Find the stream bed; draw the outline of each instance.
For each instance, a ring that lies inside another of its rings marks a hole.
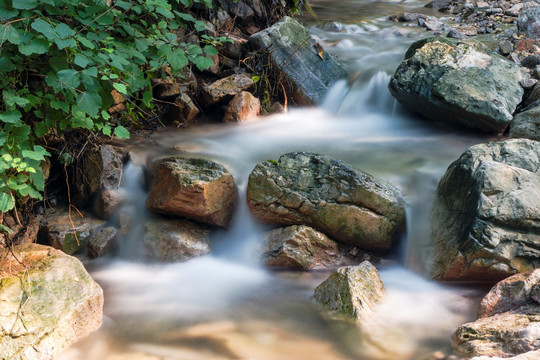
[[[319,108],[297,109],[242,124],[209,124],[184,129],[160,131],[130,148],[142,162],[160,156],[184,154],[212,159],[225,165],[233,174],[240,193],[239,205],[230,230],[211,233],[213,254],[178,264],[159,264],[136,261],[133,257],[142,234],[136,230],[122,246],[122,256],[89,261],[86,267],[105,291],[105,315],[102,327],[58,356],[58,360],[181,359],[311,359],[417,360],[436,351],[450,351],[450,336],[458,326],[473,319],[476,306],[486,289],[473,286],[444,285],[429,281],[430,259],[430,207],[436,185],[448,166],[469,146],[489,140],[486,135],[477,135],[422,119],[402,109],[386,89],[390,77],[412,41],[430,35],[424,29],[391,22],[386,17],[400,11],[433,11],[422,7],[425,1],[377,1],[355,0],[340,1],[316,0],[310,3],[322,24],[317,26],[314,17],[307,16],[304,21],[313,26],[310,31],[348,66],[350,76],[335,85]],[[400,187],[407,200],[407,232],[395,253],[378,265],[388,296],[370,322],[369,331],[362,332],[354,325],[325,318],[313,302],[313,289],[329,275],[329,271],[297,272],[270,272],[258,264],[255,249],[268,227],[257,223],[251,217],[245,203],[245,190],[249,174],[256,164],[293,151],[309,151],[330,155]],[[142,208],[145,194],[135,187],[131,192]],[[137,184],[140,172],[134,171],[130,183]],[[138,211],[144,221],[144,207]]]

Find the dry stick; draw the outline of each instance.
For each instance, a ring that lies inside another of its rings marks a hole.
[[[74,236],[77,242],[77,245],[80,246],[80,244],[75,228],[75,226],[72,219],[71,212],[72,207],[76,209],[76,210],[82,218],[83,217],[79,210],[74,206],[73,206],[71,202],[70,189],[68,178],[68,175],[66,167],[64,165],[65,176],[66,174],[66,180],[68,199],[68,205],[69,203],[68,210],[68,215],[70,223],[71,223]]]
[[[278,83],[281,85],[284,95],[284,106],[285,112],[288,112],[288,105],[287,94],[284,86],[282,82]]]

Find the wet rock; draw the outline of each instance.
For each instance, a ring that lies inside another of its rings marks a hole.
[[[523,33],[529,38],[536,38],[540,37],[540,4],[533,1],[531,1],[524,4],[519,13],[517,24],[518,30]]]
[[[94,218],[88,214],[82,212],[72,211],[70,216],[68,210],[61,207],[53,209],[46,209],[42,222],[41,232],[51,246],[62,251],[67,254],[71,255],[83,249],[86,245],[90,237],[97,229],[105,224],[105,222]]]
[[[101,191],[109,189],[118,189],[121,180],[123,167],[121,155],[110,145],[102,145],[97,148],[89,151],[84,158],[75,171],[74,179],[71,185],[73,203],[79,206],[83,206],[87,205],[89,201],[97,196]]]
[[[103,219],[107,219],[115,213],[123,205],[129,201],[129,196],[126,192],[121,189],[111,189],[104,191],[99,195],[94,204],[94,211],[98,217]]]
[[[482,356],[471,358],[471,360],[536,360],[540,358],[540,350],[536,350],[538,351],[532,351],[528,352],[515,356],[502,358],[500,357]]]
[[[243,74],[233,74],[233,75],[226,77],[206,86],[202,88],[203,95],[203,99],[208,106],[231,98],[235,95],[252,87],[254,83],[250,76]]]
[[[524,3],[519,2],[519,3],[514,4],[514,5],[505,11],[505,14],[510,16],[517,17],[519,16],[519,13],[523,7]]]
[[[401,22],[415,22],[419,20],[420,19],[426,19],[427,17],[426,15],[417,13],[413,13],[403,12],[405,13],[401,13],[389,17],[389,20]]]
[[[540,100],[540,83],[537,83],[525,101],[523,105],[527,106],[531,105],[537,101]]]
[[[187,220],[169,219],[162,219],[154,218],[145,224],[144,244],[148,255],[159,260],[167,262],[185,262],[192,258],[204,255],[211,251],[209,241],[209,231],[207,227]]]
[[[357,266],[350,266],[342,267],[333,272],[328,279],[327,279],[315,289],[315,299],[325,310],[329,310],[336,313],[336,315],[356,320],[358,322],[364,321],[370,317],[377,305],[381,304],[384,297],[384,285],[376,269],[371,263],[365,261]]]
[[[304,270],[324,268],[330,268],[350,264],[357,259],[349,254],[348,249],[342,246],[330,239],[325,235],[309,227],[301,225],[294,225],[288,227],[273,230],[267,234],[261,247],[261,258],[265,265],[271,267]]]
[[[255,14],[252,8],[245,3],[247,2],[243,0],[233,1],[223,0],[219,0],[219,3],[224,10],[233,18],[236,18],[243,23],[245,23],[252,19]]]
[[[540,166],[540,143],[523,139],[510,140],[477,145],[470,148],[456,161],[452,163],[439,183],[433,216],[433,238],[435,242],[435,262],[433,272],[434,278],[444,280],[496,281],[519,272],[529,271],[540,266]]]
[[[284,17],[272,26],[250,37],[249,44],[254,50],[265,51],[269,54],[273,67],[282,72],[293,87],[293,96],[296,102],[311,104],[320,102],[331,87],[340,79],[346,77],[346,72],[330,53],[325,53],[321,56],[316,46],[312,44],[305,28],[296,20],[290,17]]]
[[[169,111],[168,115],[167,115],[170,120],[183,124],[187,124],[192,122],[196,118],[199,113],[199,109],[187,93],[183,93],[174,100],[174,104]]]
[[[533,351],[540,348],[540,338],[537,331],[540,327],[540,316],[538,312],[525,314],[508,312],[502,314],[480,319],[474,322],[463,325],[456,331],[452,337],[452,345],[460,355],[469,357],[478,356],[493,356],[508,357],[526,352]],[[540,311],[540,306],[537,310]]]
[[[458,27],[457,30],[458,31],[463,34],[470,37],[476,36],[478,33],[477,28],[474,26],[468,26],[462,25]]]
[[[428,17],[424,18],[419,18],[418,21],[418,25],[424,27],[429,31],[438,31],[442,30],[444,26],[443,22],[438,19],[434,17]]]
[[[530,78],[528,79],[523,79],[520,81],[520,85],[526,90],[532,90],[534,87],[538,82],[538,81],[539,80]]]
[[[528,76],[516,65],[497,55],[492,55],[488,49],[476,41],[469,40],[465,41],[448,38],[428,38],[414,43],[406,53],[405,60],[401,63],[390,81],[389,87],[393,96],[405,106],[433,120],[455,123],[487,132],[503,132],[512,119],[512,114],[521,100],[524,91],[519,84],[520,80]]]
[[[538,65],[540,64],[540,56],[538,55],[530,55],[521,60],[521,65],[528,68],[533,69]]]
[[[100,230],[90,237],[88,244],[88,253],[91,258],[95,258],[104,256],[112,252],[116,248],[117,244],[117,230],[113,227],[107,227]]]
[[[29,244],[13,247],[13,253],[7,249],[0,249],[0,301],[2,308],[0,315],[0,358],[18,360],[49,360],[73,343],[90,332],[96,330],[101,324],[102,319],[103,297],[102,289],[95,283],[78,260],[59,251],[42,245]]]
[[[514,119],[510,125],[509,134],[509,138],[525,138],[533,140],[540,141],[540,103],[539,105],[531,108],[525,111],[520,113],[514,117]]]
[[[452,1],[450,0],[434,0],[424,6],[427,8],[432,8],[438,10],[443,9],[447,7],[451,4]]]
[[[453,29],[448,32],[447,37],[451,38],[460,39],[464,39],[468,38],[468,37],[460,32],[456,29]]]
[[[256,117],[260,113],[261,107],[260,100],[248,92],[243,91],[236,95],[230,103],[226,110],[223,122],[240,122],[247,121]]]
[[[504,40],[499,43],[499,52],[500,54],[505,56],[510,54],[514,49],[513,43],[507,40]]]
[[[222,227],[227,227],[231,220],[236,202],[237,195],[233,177],[224,166],[208,160],[202,159],[175,157],[156,160],[152,165],[150,171],[150,190],[146,204],[149,209],[159,213],[182,216],[205,223]]]
[[[392,245],[394,239],[404,225],[404,202],[399,190],[390,185],[384,184],[379,180],[342,162],[323,155],[303,152],[284,154],[277,161],[269,161],[258,164],[250,175],[247,188],[247,199],[250,209],[255,217],[266,223],[278,225],[309,225],[336,240],[366,249],[379,250],[388,250]]]
[[[482,318],[492,316],[510,311],[518,311],[525,307],[540,307],[540,303],[533,299],[533,289],[540,287],[540,268],[531,272],[521,273],[511,276],[497,283],[482,300],[477,311],[477,317]]]

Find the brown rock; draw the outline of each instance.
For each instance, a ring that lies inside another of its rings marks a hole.
[[[145,224],[146,232],[144,236],[144,243],[148,255],[159,260],[169,262],[184,262],[192,258],[204,255],[211,251],[209,241],[209,230],[202,225],[186,220],[158,219],[156,218],[149,221]]]
[[[466,26],[462,25],[457,28],[457,31],[467,36],[476,36],[478,33],[477,28],[473,26]]]
[[[221,165],[205,159],[171,157],[158,160],[152,164],[150,172],[150,190],[146,204],[149,209],[153,211],[166,214],[184,216],[201,222],[224,227],[228,226],[232,217],[237,197],[233,176]]]
[[[168,114],[169,120],[184,124],[191,123],[196,117],[200,113],[199,109],[190,97],[190,96],[185,93],[183,93],[174,100],[174,106],[170,109]]]
[[[294,225],[292,226],[273,230],[266,235],[261,247],[261,258],[265,265],[272,267],[295,269],[303,270],[323,268],[330,268],[350,264],[356,260],[355,258],[346,253],[351,247],[346,248],[342,246],[330,239],[325,235],[309,227],[301,225]]]
[[[235,74],[219,80],[202,88],[204,102],[208,105],[211,105],[231,97],[239,93],[252,87],[254,83],[250,76],[243,74]]]
[[[103,291],[92,279],[78,260],[59,251],[42,245],[29,244],[15,247],[10,250],[0,248],[0,300],[2,310],[0,316],[0,358],[16,360],[49,360],[80,338],[99,328],[102,320],[103,298]]]
[[[129,198],[128,194],[124,191],[120,189],[111,189],[103,191],[99,196],[94,204],[94,210],[97,216],[103,219],[107,219],[117,211],[121,206],[127,202]]]
[[[511,276],[497,283],[483,299],[477,311],[478,317],[482,318],[491,316],[509,311],[518,309],[524,306],[531,305],[537,305],[532,298],[532,294],[534,286],[540,286],[540,268],[531,272],[522,273]]]
[[[261,109],[261,105],[259,99],[255,97],[250,93],[245,91],[242,91],[234,97],[227,108],[223,121],[226,122],[240,122],[247,121],[257,116]]]

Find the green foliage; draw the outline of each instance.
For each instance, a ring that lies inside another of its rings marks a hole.
[[[192,64],[202,71],[214,64],[209,57],[215,54],[215,44],[226,39],[204,38],[203,46],[185,42],[181,35],[184,28],[202,32],[206,25],[187,11],[194,1],[211,7],[211,0],[111,0],[108,5],[107,0],[0,0],[0,86],[2,93],[0,100],[0,213],[8,211],[17,205],[15,200],[28,196],[39,199],[45,186],[40,164],[50,154],[40,144],[44,144],[42,138],[48,135],[62,136],[67,130],[80,129],[109,136],[129,137],[129,132],[123,125],[129,126],[134,114],[145,116],[147,111],[152,109],[152,93],[150,78],[159,76],[165,67],[170,67],[171,73],[181,75]],[[111,116],[106,110],[113,105],[112,90],[123,95],[131,108],[138,108],[128,116]]]

